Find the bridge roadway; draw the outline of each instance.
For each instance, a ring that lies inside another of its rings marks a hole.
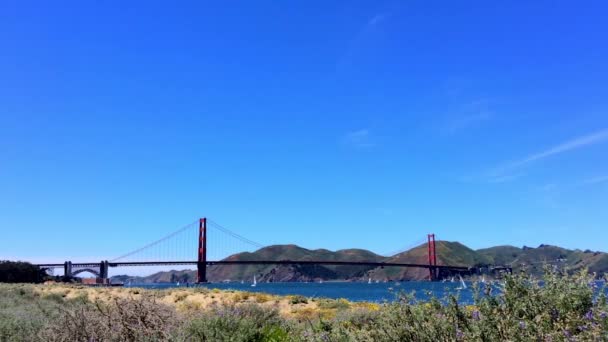
[[[470,267],[460,266],[438,265],[407,263],[376,262],[368,261],[339,261],[289,260],[223,260],[219,261],[206,261],[206,266],[219,265],[321,265],[344,266],[342,265],[357,266],[388,267],[404,267],[461,271],[469,271]],[[198,261],[148,261],[144,262],[109,262],[108,267],[133,266],[153,266],[176,265],[197,265]],[[99,262],[86,262],[84,263],[72,263],[72,267],[99,267]],[[65,263],[49,263],[47,264],[36,264],[36,266],[49,268],[53,267],[63,267]]]

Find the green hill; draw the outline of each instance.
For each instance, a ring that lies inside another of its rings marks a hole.
[[[353,266],[329,266],[307,265],[216,265],[208,268],[208,280],[213,281],[223,281],[227,280],[236,281],[244,280],[250,282],[255,274],[260,281],[311,281],[323,279],[328,280],[347,280],[360,275],[369,270],[369,267]],[[335,251],[331,251],[324,249],[309,250],[295,245],[273,245],[251,252],[240,253],[230,256],[225,260],[240,260],[244,261],[265,260],[295,260],[299,261],[314,260],[343,261],[380,261],[386,258],[366,250],[358,249],[347,249]]]
[[[178,282],[183,283],[192,283],[196,282],[196,271],[190,270],[172,270],[168,271],[161,271],[145,277],[122,275],[118,275],[111,277],[113,283],[119,282],[126,283],[131,282],[136,284],[159,283],[174,283]]]
[[[489,264],[490,260],[488,257],[482,255],[458,242],[442,241],[436,241],[437,265],[472,266]],[[375,268],[366,275],[374,280],[421,280],[428,279],[429,274],[427,269],[421,268],[408,268],[387,267],[383,268]],[[428,264],[428,253],[427,244],[425,243],[407,251],[396,255],[385,260],[386,262]]]
[[[512,266],[515,272],[524,269],[531,273],[540,274],[544,265],[555,265],[573,272],[585,268],[591,272],[608,273],[608,254],[600,252],[572,250],[550,245],[541,245],[536,248],[529,247],[499,246],[474,250],[458,242],[437,241],[436,245],[438,265],[468,266],[497,265]],[[254,274],[260,282],[308,281],[327,280],[350,280],[365,281],[369,278],[380,281],[387,280],[421,280],[428,279],[428,270],[423,268],[415,268],[347,266],[293,265],[215,265],[208,267],[208,280],[215,282],[228,281],[252,281]],[[275,245],[262,248],[254,252],[244,252],[229,256],[226,260],[296,260],[363,261],[428,264],[428,252],[426,243],[388,258],[363,249],[348,249],[333,251],[322,249],[311,250],[294,245]],[[146,277],[115,276],[113,280],[149,283],[154,282],[196,282],[196,271],[162,271]]]
[[[499,264],[511,266],[516,271],[525,269],[526,271],[537,274],[542,273],[544,265],[552,265],[572,271],[574,271],[586,268],[591,272],[603,273],[608,272],[608,254],[601,252],[571,250],[556,246],[551,245],[541,244],[539,247],[535,248],[525,246],[521,248],[510,246],[500,246],[483,249],[476,251],[480,254],[485,256],[491,260],[493,264]]]
[[[489,259],[491,263],[498,265],[506,265],[511,264],[513,260],[514,260],[522,254],[523,250],[517,247],[506,245],[498,246],[482,249],[477,250],[478,253],[484,256]]]

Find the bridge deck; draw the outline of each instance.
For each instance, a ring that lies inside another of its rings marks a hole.
[[[310,260],[301,261],[291,260],[222,260],[218,261],[207,261],[206,266],[219,265],[329,265],[338,266],[342,265],[355,266],[390,267],[400,267],[444,269],[469,271],[469,267],[461,266],[439,265],[434,266],[426,264],[404,263],[395,263],[364,261],[328,261],[322,260],[318,261]],[[197,265],[198,261],[149,261],[145,262],[110,262],[109,267],[134,266],[153,266],[176,265]],[[99,266],[99,263],[92,263],[72,263],[72,267],[92,267]],[[48,264],[37,264],[38,267],[63,267],[64,263],[50,263]]]

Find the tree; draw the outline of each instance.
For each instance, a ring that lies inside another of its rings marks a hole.
[[[0,261],[0,282],[11,283],[38,283],[44,280],[46,276],[45,272],[38,267],[26,262]]]

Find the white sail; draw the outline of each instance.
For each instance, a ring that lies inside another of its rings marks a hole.
[[[256,277],[254,274],[253,282],[251,286],[254,287],[257,285]]]
[[[460,274],[459,276],[461,284],[461,288],[464,289],[468,288],[467,287],[466,284]]]
[[[368,280],[368,284],[371,284],[372,282],[371,277],[369,277]]]

